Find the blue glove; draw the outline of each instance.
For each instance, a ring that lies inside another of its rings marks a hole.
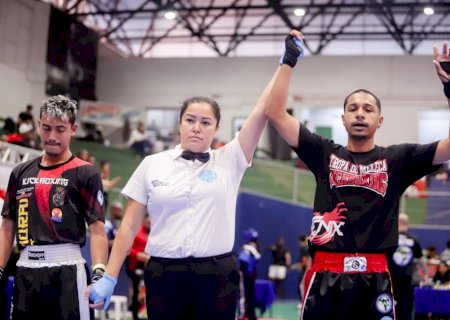
[[[304,52],[305,50],[303,41],[290,34],[286,37],[285,42],[285,50],[283,54],[281,56],[279,62],[281,64],[286,64],[292,67],[293,68],[297,62],[298,60],[302,60],[304,57]]]
[[[109,306],[112,294],[113,294],[114,288],[117,282],[116,278],[111,276],[106,273],[104,273],[102,278],[93,284],[90,293],[89,299],[95,304],[99,303],[104,302],[103,310],[107,310]]]

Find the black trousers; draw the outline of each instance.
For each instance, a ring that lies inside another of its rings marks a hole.
[[[146,267],[144,278],[146,289],[146,299],[148,318],[154,320],[174,320],[178,319],[189,320],[235,320],[239,283],[239,275],[236,257],[231,253],[207,258],[195,258],[191,257],[180,259],[174,259],[151,257]]]

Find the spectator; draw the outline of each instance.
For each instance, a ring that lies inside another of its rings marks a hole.
[[[440,255],[440,259],[448,263],[450,262],[450,238],[447,242],[446,247],[441,253]]]
[[[87,162],[89,162],[89,151],[86,149],[81,149],[76,156],[80,159],[83,160]]]
[[[438,285],[445,285],[449,283],[450,281],[450,272],[447,264],[445,261],[441,261],[437,270],[434,276],[433,277],[433,282]]]
[[[398,246],[393,255],[389,256],[388,263],[393,285],[394,299],[396,301],[395,310],[397,320],[408,320],[412,319],[414,297],[414,293],[412,275],[417,262],[419,267],[423,272],[420,274],[425,274],[426,264],[422,255],[422,249],[416,237],[408,232],[409,226],[409,221],[407,213],[400,213],[398,227],[399,233]]]
[[[307,235],[300,235],[298,240],[299,244],[299,258],[298,262],[292,265],[291,269],[300,271],[299,283],[299,287],[300,301],[302,301],[304,294],[304,281],[305,277],[304,276],[306,272],[311,266],[312,260],[308,250]],[[303,304],[300,302],[297,307],[300,310]]]
[[[136,128],[131,131],[130,137],[126,145],[131,148],[142,158],[151,153],[152,145],[149,139],[149,135],[145,131],[145,127],[143,122],[138,122]]]
[[[111,179],[111,174],[110,161],[106,160],[102,160],[100,163],[100,177],[101,175],[104,191],[104,197],[105,209],[109,208],[108,207],[109,196],[109,192],[120,183],[121,177],[117,176]]]
[[[244,234],[246,241],[241,250],[238,257],[241,280],[242,285],[240,287],[244,289],[241,293],[240,302],[240,312],[244,319],[251,320],[256,320],[255,307],[255,284],[257,276],[257,271],[256,266],[261,256],[258,243],[258,232],[252,228],[250,228],[244,232]]]
[[[277,240],[276,244],[271,245],[270,249],[272,256],[272,263],[269,267],[269,271],[268,276],[274,282],[277,296],[277,298],[282,299],[284,298],[284,281],[286,277],[287,272],[287,268],[291,265],[292,260],[291,255],[285,245],[285,238],[280,236]]]
[[[33,105],[29,104],[28,104],[25,111],[20,112],[18,116],[17,127],[21,127],[19,126],[23,123],[28,123],[32,125],[33,129],[37,129],[35,127],[35,123],[33,115]]]
[[[426,248],[426,252],[425,259],[426,257],[427,261],[436,260],[440,260],[440,258],[438,254],[437,255],[437,251],[436,247],[432,246],[430,246]]]
[[[121,202],[117,201],[111,205],[109,219],[105,219],[105,229],[108,240],[108,243],[109,251],[111,250],[116,234],[121,221],[123,217],[123,206]]]

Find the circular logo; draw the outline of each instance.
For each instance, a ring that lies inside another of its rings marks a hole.
[[[386,293],[382,293],[384,294],[379,295],[376,300],[376,309],[381,313],[388,313],[392,311],[393,305],[393,301],[390,295]]]
[[[61,223],[62,221],[62,210],[59,208],[54,208],[51,213],[51,220],[55,222]]]
[[[408,246],[403,245],[399,245],[397,249],[393,255],[393,261],[399,266],[404,266],[408,265],[411,261],[413,257],[413,253],[411,248]]]
[[[360,264],[356,259],[354,262],[353,260],[352,267],[354,269],[359,269]]]
[[[102,206],[103,206],[104,199],[103,194],[103,193],[100,189],[97,194],[97,200],[101,207]]]
[[[204,181],[207,182],[214,182],[217,178],[217,176],[215,172],[211,170],[202,170],[199,174],[199,178]]]

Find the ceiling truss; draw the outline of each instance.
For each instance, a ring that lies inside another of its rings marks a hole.
[[[305,45],[311,54],[319,55],[332,41],[394,40],[405,54],[413,54],[418,45],[425,40],[450,40],[450,1],[396,0],[299,0],[295,1],[269,0],[182,0],[178,1],[162,0],[157,1],[143,0],[62,0],[50,2],[77,19],[98,31],[102,40],[114,46],[127,55],[146,57],[160,42],[191,43],[195,41],[203,43],[219,56],[229,56],[245,41],[278,41],[284,38],[289,29],[300,29],[306,36]],[[169,8],[177,11],[177,17],[173,20],[166,20],[163,15]],[[304,16],[298,17],[293,14],[294,8],[303,8],[307,11]],[[432,6],[435,14],[427,16],[422,13],[425,6]]]

